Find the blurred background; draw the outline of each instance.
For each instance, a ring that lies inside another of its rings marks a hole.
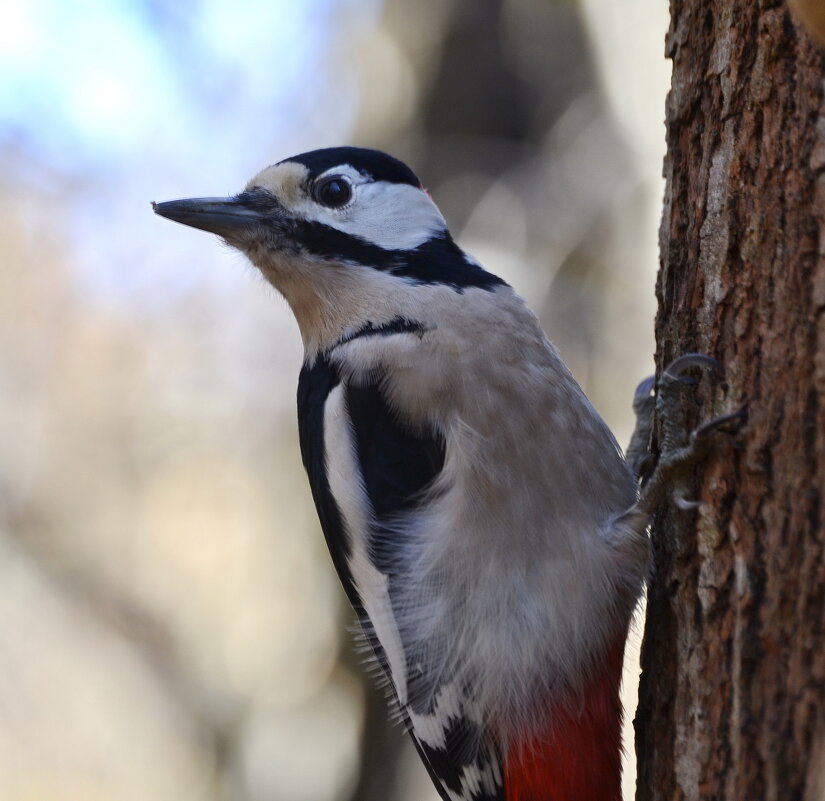
[[[346,628],[352,623],[323,544],[299,458],[294,405],[301,351],[298,332],[283,301],[235,254],[207,235],[155,218],[150,200],[235,193],[260,168],[297,152],[344,143],[384,148],[410,163],[434,195],[460,244],[526,296],[570,366],[623,444],[632,430],[630,402],[635,383],[651,370],[657,229],[662,190],[663,110],[670,69],[663,56],[666,0],[263,0],[163,2],[159,0],[0,0],[0,565],[0,800],[431,801],[437,797],[399,728],[388,725],[383,699],[363,673]],[[638,673],[631,649],[625,683],[631,719]],[[629,799],[635,778],[630,758],[625,779]]]

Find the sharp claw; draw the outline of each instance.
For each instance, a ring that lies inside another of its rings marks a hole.
[[[634,393],[633,403],[635,405],[648,399],[653,391],[655,386],[655,376],[651,375],[642,380],[638,385]]]
[[[735,412],[715,418],[707,422],[695,429],[691,436],[694,439],[701,437],[714,430],[719,430],[729,433],[736,433],[739,429],[747,420],[747,408],[744,406]]]
[[[632,403],[632,407],[638,420],[642,415],[649,417],[651,413],[655,400],[654,390],[655,386],[655,376],[649,376],[639,383],[635,391]]]
[[[689,499],[680,494],[675,494],[673,498],[674,503],[680,510],[687,511],[693,511],[698,510],[705,506],[705,503],[701,501]]]
[[[685,497],[683,491],[673,489],[689,481],[688,471],[705,458],[712,444],[710,433],[717,430],[735,434],[747,419],[747,407],[742,407],[738,411],[715,418],[699,426],[688,437],[681,422],[680,405],[686,395],[685,388],[699,383],[701,376],[685,374],[692,370],[701,370],[715,385],[724,379],[724,369],[719,361],[703,354],[689,353],[674,360],[664,371],[655,386],[656,390],[655,401],[650,394],[655,385],[649,378],[639,384],[634,395],[634,410],[638,413],[646,409],[645,404],[655,404],[658,410],[660,429],[660,457],[650,477],[645,481],[645,459],[634,451],[634,466],[641,479],[642,491],[637,507],[646,514],[651,514],[669,495],[677,508],[687,512],[699,510],[707,506],[704,502]],[[639,445],[634,439],[631,444]]]
[[[685,375],[685,371],[695,367],[706,370],[712,381],[716,384],[725,377],[725,371],[722,363],[713,358],[702,353],[687,353],[670,362],[658,382],[664,384],[678,383],[688,385],[697,383],[696,379]]]
[[[683,387],[692,387],[698,385],[699,381],[697,378],[690,376],[683,375],[678,377],[667,376],[663,376],[660,383],[664,387],[677,384]]]
[[[662,378],[673,380],[681,379],[685,371],[691,368],[697,367],[707,370],[710,376],[715,380],[721,380],[724,376],[724,369],[722,364],[717,360],[704,354],[696,353],[688,353],[677,358],[670,363],[663,373]]]

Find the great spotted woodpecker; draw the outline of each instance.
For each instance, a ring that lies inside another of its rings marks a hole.
[[[619,690],[626,633],[647,572],[649,503],[638,502],[636,481],[611,434],[518,294],[456,246],[438,209],[413,172],[401,162],[375,150],[341,147],[300,154],[262,170],[237,197],[177,200],[153,205],[159,215],[217,234],[246,254],[289,303],[300,328],[306,352],[297,390],[301,453],[322,527],[336,569],[423,762],[444,801],[616,801],[620,799],[621,710]]]

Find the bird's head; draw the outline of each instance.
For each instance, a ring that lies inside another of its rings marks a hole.
[[[328,347],[352,329],[368,323],[379,324],[411,313],[411,307],[428,303],[428,291],[462,293],[469,288],[489,290],[504,283],[482,269],[453,243],[442,214],[410,168],[398,160],[379,151],[350,147],[321,149],[292,157],[260,171],[240,194],[225,198],[196,198],[152,204],[156,213],[172,220],[216,234],[246,254],[272,284],[285,296],[298,320],[305,342],[314,349]]]

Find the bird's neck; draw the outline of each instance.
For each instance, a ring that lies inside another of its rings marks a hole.
[[[526,741],[509,747],[505,761],[505,784],[507,801],[621,801],[621,734],[622,710],[619,694],[624,647],[623,637],[611,649],[600,672],[592,677],[581,693],[580,701],[556,713],[548,730],[532,736]]]
[[[285,298],[297,321],[306,351],[310,353],[324,352],[341,340],[346,333],[369,322],[379,324],[397,316],[404,296],[398,283],[389,275],[359,265],[339,265],[321,262],[308,265],[301,260],[282,257],[275,261],[265,258],[253,260],[266,278]]]
[[[323,352],[340,340],[345,330],[368,316],[368,306],[355,284],[342,269],[337,276],[324,265],[317,270],[324,275],[307,276],[304,269],[286,270],[262,269],[263,274],[285,298],[295,316],[307,352]]]

